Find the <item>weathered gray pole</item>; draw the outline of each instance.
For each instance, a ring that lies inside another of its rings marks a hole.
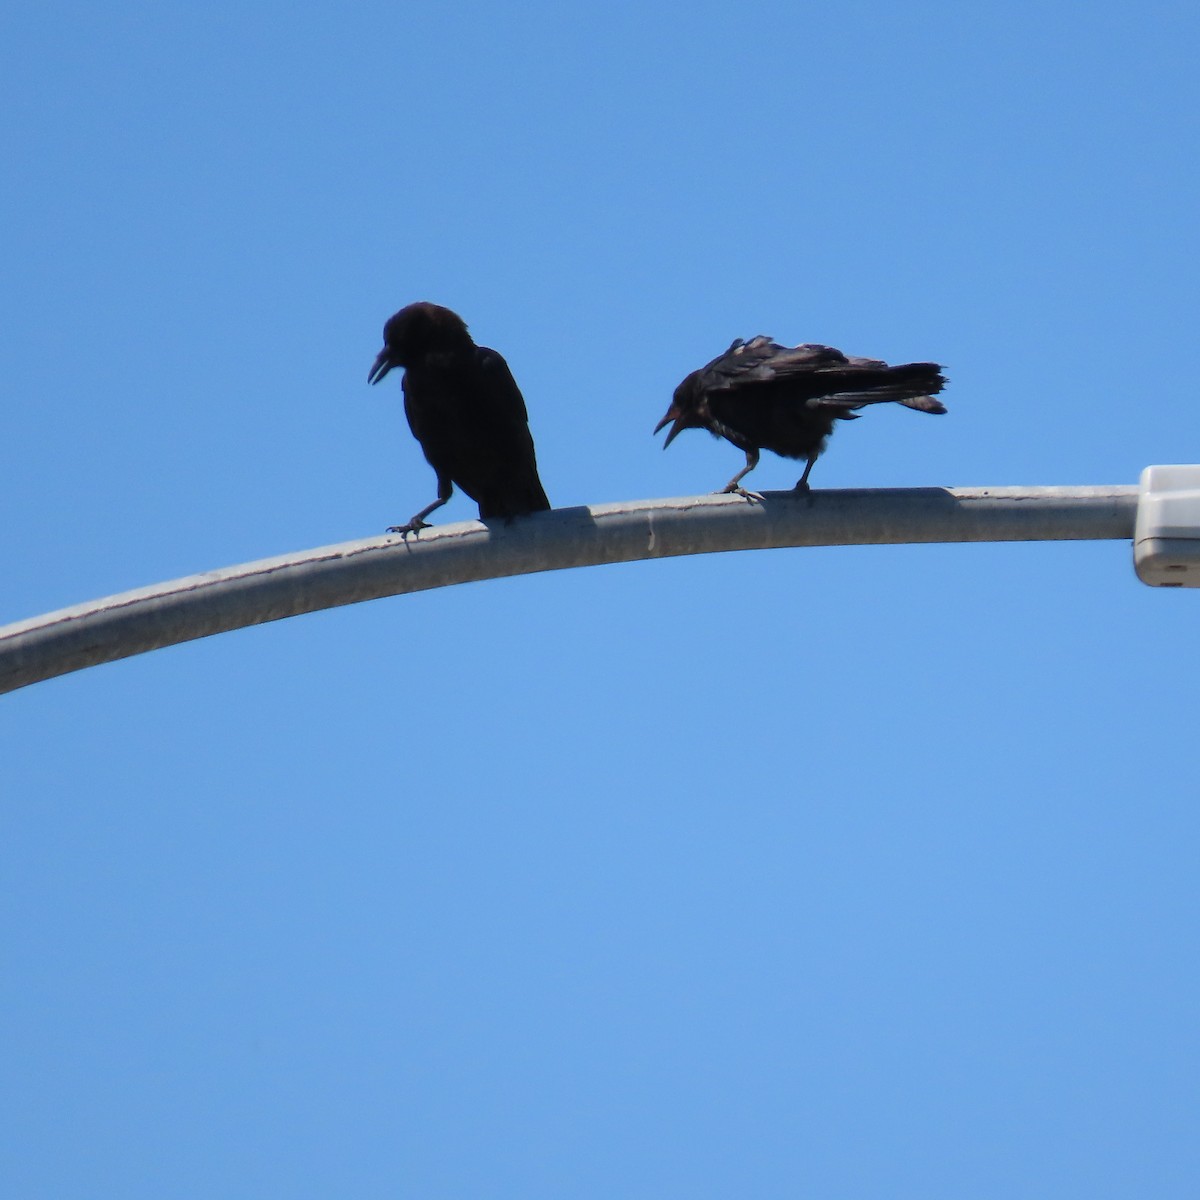
[[[0,693],[65,673],[193,639],[339,605],[478,580],[573,567],[721,551],[808,546],[948,542],[1132,539],[1138,500],[1137,487],[1075,487],[861,490],[765,493],[760,501],[722,495],[559,509],[516,520],[512,524],[469,522],[432,527],[415,536],[385,535],[286,555],[179,579],[68,608],[0,628]]]

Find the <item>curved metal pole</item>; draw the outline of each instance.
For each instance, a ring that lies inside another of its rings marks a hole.
[[[189,640],[330,607],[472,581],[574,567],[720,551],[827,545],[994,541],[1132,539],[1139,489],[1126,487],[936,488],[765,493],[759,502],[728,494],[559,509],[505,523],[473,521],[428,528],[416,536],[384,535],[271,558],[151,586],[0,627],[0,693],[58,675]]]

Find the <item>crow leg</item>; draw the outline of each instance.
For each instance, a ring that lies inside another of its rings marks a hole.
[[[814,452],[808,459],[802,476],[795,486],[797,492],[805,493],[811,490],[808,481],[808,477],[819,455]]]
[[[408,534],[409,532],[418,533],[420,529],[428,527],[428,523],[423,519],[449,501],[453,493],[453,485],[451,479],[439,477],[438,498],[415,515],[410,520],[406,525],[388,527],[387,532],[392,533]]]
[[[762,499],[755,493],[751,493],[740,487],[740,480],[758,465],[760,454],[757,448],[746,449],[746,464],[717,494],[733,493],[754,499]]]

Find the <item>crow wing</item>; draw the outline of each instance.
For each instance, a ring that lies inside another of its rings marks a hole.
[[[475,403],[473,419],[478,433],[469,439],[474,453],[464,457],[461,485],[479,504],[481,517],[507,517],[550,508],[538,475],[535,450],[523,396],[503,356],[488,347],[478,347],[475,359],[475,385],[468,389]]]
[[[840,415],[873,403],[898,402],[930,412],[945,412],[944,406],[928,397],[941,389],[945,382],[937,363],[915,363],[892,366],[881,360],[847,356],[834,348],[816,343],[786,348],[761,335],[747,342],[735,341],[725,353],[701,369],[701,385],[705,392],[735,391],[740,399],[774,401],[784,395],[811,408],[832,409]]]

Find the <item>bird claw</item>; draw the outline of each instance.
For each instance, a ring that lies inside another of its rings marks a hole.
[[[386,532],[399,534],[405,537],[410,533],[418,534],[421,529],[430,527],[429,523],[419,518],[414,518],[408,523],[401,526],[391,526],[387,528]]]
[[[750,491],[738,485],[727,486],[714,493],[715,495],[730,494],[738,495],[752,502],[762,502],[764,498],[761,494]]]

